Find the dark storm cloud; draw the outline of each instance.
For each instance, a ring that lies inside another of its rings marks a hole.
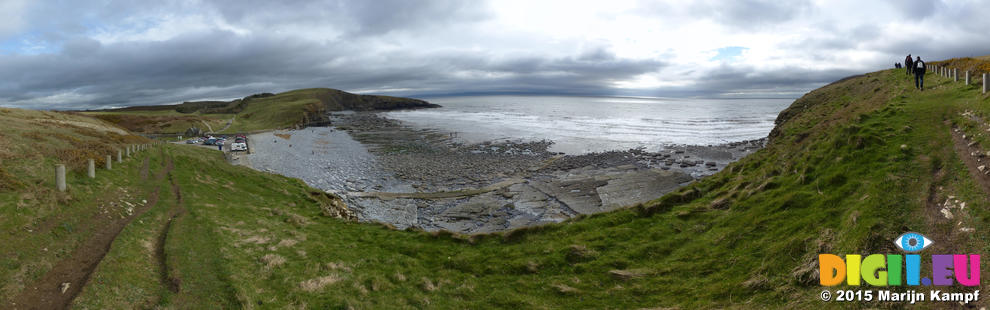
[[[781,68],[769,71],[759,71],[743,68],[730,68],[726,67],[713,74],[708,75],[705,79],[707,86],[723,89],[730,89],[736,92],[754,95],[769,94],[778,96],[785,95],[798,95],[810,88],[814,88],[826,83],[863,72],[862,71],[837,69],[821,70],[812,70],[796,67]]]
[[[802,13],[810,7],[810,2],[805,0],[785,1],[763,0],[740,0],[736,1],[701,1],[693,4],[691,11],[692,15],[706,17],[723,24],[727,24],[742,29],[749,29],[778,24],[800,17]]]
[[[465,57],[457,62],[465,65],[478,64],[477,70],[501,73],[523,74],[527,75],[534,74],[555,75],[559,74],[571,76],[582,79],[600,80],[610,78],[623,78],[659,70],[664,66],[662,62],[655,60],[645,60],[637,61],[617,58],[614,54],[603,48],[599,48],[573,57],[556,58],[530,57],[507,59],[493,59],[486,57]]]
[[[900,0],[896,1],[889,3],[893,9],[901,13],[906,18],[913,20],[918,20],[932,16],[942,8],[944,8],[944,4],[940,1],[924,0]]]
[[[230,23],[286,24],[313,25],[333,24],[351,36],[377,35],[397,31],[414,31],[422,28],[439,27],[467,21],[477,21],[487,17],[483,3],[472,1],[435,0],[427,1],[384,0],[368,1],[313,1],[299,0],[281,1],[259,0],[208,0]]]
[[[240,97],[254,92],[287,90],[295,88],[331,86],[344,89],[360,89],[368,86],[419,89],[421,93],[504,91],[536,92],[541,91],[568,93],[576,88],[587,92],[604,91],[609,82],[660,69],[661,62],[619,59],[609,52],[600,49],[574,57],[556,58],[534,57],[497,59],[481,55],[441,54],[409,55],[402,52],[378,55],[372,59],[390,59],[388,62],[363,61],[359,63],[337,62],[351,56],[346,49],[335,49],[333,43],[322,44],[298,39],[269,36],[246,39],[229,32],[216,31],[207,33],[185,35],[161,42],[119,43],[105,46],[92,39],[80,39],[67,42],[59,54],[0,56],[0,67],[5,69],[8,78],[0,83],[0,96],[12,102],[31,103],[30,99],[69,90],[79,95],[93,95],[62,106],[44,103],[47,108],[87,108],[128,105],[156,104],[211,97],[217,98]]]
[[[365,66],[360,68],[346,67],[334,68],[335,74],[318,79],[319,82],[355,89],[372,85],[380,85],[388,88],[415,89],[404,93],[413,94],[490,93],[495,92],[532,93],[608,94],[610,83],[637,75],[659,71],[665,64],[655,60],[632,60],[616,58],[611,52],[599,50],[577,56],[557,58],[532,56],[528,57],[501,58],[483,54],[467,54],[439,53],[411,56],[400,52],[380,56],[392,60],[387,64]]]
[[[333,56],[320,46],[309,42],[267,37],[242,40],[229,33],[221,32],[184,35],[164,42],[121,43],[105,46],[96,41],[88,39],[79,39],[67,42],[59,54],[16,55],[0,58],[0,68],[4,68],[6,78],[3,84],[4,96],[16,96],[12,91],[27,89],[43,92],[70,89],[136,87],[141,88],[167,88],[204,83],[198,85],[222,87],[249,81],[252,77],[269,76],[277,79],[282,72],[306,73],[321,62],[331,60]],[[314,51],[320,52],[302,53],[298,51]],[[294,57],[283,57],[290,54]]]
[[[511,5],[509,12],[534,9],[530,3],[463,1],[355,1],[163,0],[155,3],[111,0],[96,2],[79,1],[52,3],[11,0],[12,18],[0,22],[0,105],[52,109],[70,109],[175,103],[189,100],[234,98],[260,92],[277,92],[312,86],[397,95],[496,93],[683,96],[795,96],[845,76],[886,67],[910,52],[930,60],[961,56],[990,54],[989,37],[983,17],[990,13],[984,6],[921,1],[876,3],[899,20],[914,20],[928,28],[894,29],[872,19],[844,20],[851,5],[830,12],[831,3],[818,7],[807,1],[702,1],[684,5],[676,3],[646,3],[629,10],[595,14],[608,26],[629,14],[657,23],[657,32],[691,32],[696,29],[676,27],[696,21],[710,21],[722,31],[741,35],[790,33],[788,40],[764,46],[730,43],[761,55],[714,62],[698,56],[711,47],[695,47],[708,38],[701,34],[685,42],[667,41],[648,42],[652,36],[631,28],[628,39],[625,28],[606,35],[565,34],[553,25],[571,20],[564,5],[552,14],[530,17],[552,21],[541,25],[550,29],[529,28],[540,20],[513,20],[501,23],[495,6]],[[622,46],[624,41],[642,41],[645,45]],[[681,52],[681,44],[693,49]]]

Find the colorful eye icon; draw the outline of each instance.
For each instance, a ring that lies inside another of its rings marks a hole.
[[[930,246],[934,243],[926,237],[918,233],[913,232],[909,232],[901,235],[894,241],[895,245],[901,249],[906,252],[917,252],[922,250]]]

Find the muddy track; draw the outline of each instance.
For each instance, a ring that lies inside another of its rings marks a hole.
[[[963,139],[961,132],[956,132],[954,127],[952,135],[955,150],[959,157],[964,162],[973,178],[977,180],[986,194],[990,195],[990,175],[985,174],[979,170],[979,166],[985,166],[990,167],[990,157],[971,156],[971,154],[975,152],[978,154],[986,154],[986,152],[979,148],[978,144],[970,145],[970,141]]]
[[[942,167],[933,171],[932,182],[929,186],[925,206],[924,215],[926,219],[926,225],[924,234],[933,239],[932,249],[933,253],[956,253],[964,243],[959,239],[962,237],[955,223],[961,220],[956,218],[949,219],[942,213],[943,203],[951,193],[945,193],[940,185],[936,185],[942,183],[946,176],[946,168]],[[973,151],[968,145],[968,141],[962,137],[962,133],[957,131],[957,128],[949,128],[954,151],[967,167],[973,178],[978,180],[985,192],[989,189],[990,181],[978,171],[979,162],[969,154]]]
[[[136,209],[134,213],[127,217],[113,220],[98,227],[96,232],[75,249],[70,256],[58,262],[43,276],[20,292],[5,308],[14,309],[67,309],[89,280],[93,272],[111,248],[113,242],[122,230],[126,226],[136,218],[142,215],[156,205],[159,199],[159,190],[157,186],[152,190],[147,199],[147,203]],[[170,166],[158,174],[159,179],[170,171]]]
[[[942,187],[938,186],[946,176],[945,168],[940,168],[933,172],[932,183],[929,187],[925,211],[927,235],[935,241],[932,245],[934,253],[959,253],[966,252],[964,248],[966,243],[957,223],[966,221],[961,217],[966,213],[950,211],[956,215],[951,219],[947,218],[941,211],[947,206],[942,203],[953,195],[949,193],[944,193]],[[964,138],[962,132],[953,127],[950,131],[954,150],[959,159],[963,161],[972,178],[977,180],[984,192],[990,195],[990,176],[983,174],[978,167],[987,164],[988,159],[970,155],[976,152],[980,154],[985,154],[977,145]]]
[[[172,192],[177,202],[169,211],[167,216],[168,220],[160,232],[155,247],[155,253],[156,259],[159,265],[160,279],[163,285],[173,293],[178,293],[181,286],[181,280],[170,273],[167,254],[165,247],[173,223],[186,212],[180,186],[174,180],[169,172],[168,178],[171,185]],[[168,171],[170,171],[174,168],[174,164],[169,156],[168,160]]]
[[[931,188],[928,200],[928,206],[926,214],[929,219],[929,227],[932,231],[933,235],[945,241],[932,243],[937,253],[959,253],[966,242],[961,240],[963,236],[955,222],[965,222],[960,218],[948,219],[939,211],[944,207],[934,193],[935,189]],[[986,194],[990,195],[990,177],[979,170],[980,166],[987,165],[987,158],[970,155],[975,152],[979,154],[985,154],[976,143],[972,143],[963,137],[963,133],[956,128],[951,128],[950,133],[952,137],[954,150],[957,155],[964,163],[972,178],[976,180]],[[965,212],[956,212],[956,216],[962,216]]]
[[[932,250],[935,253],[954,253],[958,244],[955,240],[958,236],[951,221],[945,218],[941,212],[942,206],[940,202],[939,195],[942,188],[936,184],[942,183],[946,174],[943,167],[933,171],[932,183],[929,186],[924,211],[926,222],[924,234],[934,240],[936,240],[932,245]]]
[[[936,187],[932,184],[927,204],[926,214],[928,218],[928,226],[934,237],[942,240],[940,243],[936,238],[932,245],[933,253],[978,253],[967,247],[966,234],[961,232],[957,223],[965,223],[966,212],[955,212],[956,216],[952,219],[948,219],[939,211],[944,207],[935,193]],[[979,166],[987,165],[988,158],[971,154],[986,154],[976,143],[972,143],[963,137],[963,132],[952,126],[950,130],[954,150],[957,155],[964,163],[972,178],[976,180],[985,194],[990,195],[990,177],[979,170]],[[976,304],[982,304],[986,301],[981,301],[964,305],[954,304],[945,308],[964,309],[975,309],[980,307]],[[944,176],[940,169],[936,181]]]

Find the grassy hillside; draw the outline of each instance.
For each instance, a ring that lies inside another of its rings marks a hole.
[[[0,300],[8,301],[33,279],[38,278],[71,253],[94,233],[95,228],[107,222],[110,201],[120,205],[124,201],[132,204],[139,200],[140,185],[137,181],[139,176],[134,163],[130,161],[111,171],[99,171],[100,178],[93,180],[85,178],[87,160],[93,158],[98,167],[104,167],[105,157],[128,144],[145,143],[146,139],[131,135],[114,125],[87,117],[67,113],[47,112],[0,108],[0,195],[0,245],[0,259],[3,263],[0,274]],[[67,165],[68,185],[72,190],[62,194],[54,189],[55,163]],[[114,208],[113,216],[119,215],[119,208]]]
[[[215,133],[234,133],[283,128],[326,121],[326,113],[330,111],[353,110],[383,110],[419,107],[432,107],[429,103],[415,99],[385,96],[353,94],[338,90],[325,88],[312,88],[295,90],[277,94],[258,94],[227,102],[216,101],[188,102],[178,105],[135,107],[101,111],[91,111],[86,113],[119,125],[135,132],[152,133],[180,133],[193,126],[209,131],[203,123],[209,123]],[[229,127],[224,126],[233,119]]]
[[[326,215],[335,201],[314,192],[299,181],[226,165],[218,152],[179,145],[145,153],[147,165],[130,164],[131,171],[148,167],[148,173],[121,172],[105,182],[135,187],[129,193],[136,197],[158,190],[157,203],[125,228],[73,304],[80,308],[152,307],[339,308],[630,308],[653,307],[706,308],[783,308],[838,307],[818,300],[817,261],[818,253],[898,253],[891,240],[905,231],[919,231],[935,241],[934,253],[982,253],[990,249],[986,230],[990,217],[986,178],[973,173],[971,150],[990,151],[990,99],[976,88],[929,75],[929,90],[917,92],[901,70],[886,70],[840,81],[809,93],[782,113],[768,146],[717,174],[644,205],[546,226],[490,235],[470,236],[392,230],[381,225],[356,223]],[[39,249],[64,237],[84,238],[84,231],[60,229],[27,232],[23,227],[1,241],[20,243],[4,257],[46,252]],[[2,301],[8,302],[22,284],[37,278],[50,266],[23,259],[6,263]],[[85,194],[108,186],[76,182],[60,208],[84,210],[96,206]],[[39,209],[34,201],[4,199],[4,211],[13,214]],[[942,207],[954,214],[952,221],[943,218]],[[17,197],[20,192],[6,190],[3,197]],[[137,182],[143,173],[150,182]],[[874,303],[867,306],[897,307]]]
[[[174,134],[183,133],[191,127],[196,127],[208,132],[211,127],[215,131],[221,131],[230,120],[234,118],[235,114],[206,114],[198,113],[186,114],[171,110],[158,110],[154,111],[116,111],[82,112],[82,113],[114,124],[136,133],[145,134]]]

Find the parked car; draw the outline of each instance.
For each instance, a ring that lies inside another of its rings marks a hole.
[[[218,140],[215,138],[208,138],[202,143],[205,145],[215,145]]]
[[[230,144],[230,150],[233,151],[247,151],[248,149],[247,142],[246,144],[246,139],[242,138],[236,138],[233,143]]]
[[[190,139],[186,141],[186,144],[196,144],[199,142],[195,139]]]

